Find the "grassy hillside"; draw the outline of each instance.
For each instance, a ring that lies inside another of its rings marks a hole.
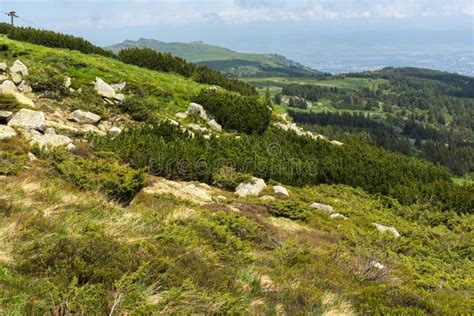
[[[24,132],[0,141],[0,315],[76,314],[118,315],[135,314],[200,314],[355,315],[359,314],[408,315],[467,315],[473,310],[473,186],[453,184],[446,169],[358,142],[336,143],[305,134],[277,115],[267,102],[199,84],[189,78],[132,66],[107,57],[29,44],[0,37],[0,60],[10,65],[19,58],[29,69],[24,79],[34,90],[27,94],[36,104],[35,110],[45,113],[48,126],[55,121],[56,131],[73,138],[74,149],[40,147],[30,142]],[[110,123],[121,124],[122,133],[78,134],[70,129],[79,125],[66,118],[75,109],[94,112]],[[96,75],[109,83],[126,82],[123,102],[105,103],[93,88]],[[234,123],[229,129],[225,123],[222,131],[201,131],[207,123],[200,111],[177,117],[189,108],[189,103],[201,98],[206,109],[220,120]],[[240,196],[233,191],[238,184],[249,180],[252,175],[263,178],[268,186],[255,196]],[[261,133],[241,129],[250,119],[265,121],[272,109],[271,126]],[[0,109],[16,112],[25,107],[9,94],[0,94]],[[400,235],[380,232],[375,224],[393,226]],[[334,208],[333,213],[310,206],[315,202]],[[70,76],[73,90],[65,89],[65,78]],[[289,195],[278,193],[277,186],[285,186]],[[145,123],[137,121],[144,110]],[[177,120],[166,124],[160,122],[167,119]]]
[[[212,68],[220,70],[230,75],[239,76],[269,76],[274,75],[279,76],[303,76],[322,75],[322,73],[304,66],[298,63],[276,54],[256,54],[236,52],[225,48],[200,42],[184,43],[167,43],[156,40],[143,38],[136,41],[127,40],[122,43],[105,47],[114,52],[127,48],[135,47],[144,48],[151,48],[163,52],[169,52],[174,55],[181,57],[197,64],[207,65]]]

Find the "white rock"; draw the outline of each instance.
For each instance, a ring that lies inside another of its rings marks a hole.
[[[72,81],[71,77],[66,76],[64,79],[64,85],[66,88],[70,88],[72,83]]]
[[[28,155],[28,159],[30,162],[37,161],[38,159],[33,153],[29,152]]]
[[[267,195],[265,195],[259,198],[259,199],[263,201],[274,201],[276,200],[275,197]]]
[[[16,131],[12,128],[8,126],[2,125],[0,125],[0,140],[8,139],[9,138],[13,137],[17,135]]]
[[[74,110],[68,117],[68,119],[77,123],[82,124],[95,124],[99,122],[101,118],[100,116],[94,113],[80,110]]]
[[[109,129],[108,132],[113,135],[118,135],[123,131],[119,128],[117,127],[113,127]]]
[[[6,63],[2,62],[1,64],[0,62],[0,71],[4,72],[6,71],[8,67]]]
[[[188,112],[191,113],[197,113],[203,119],[207,121],[208,119],[208,118],[207,114],[202,105],[195,103],[190,103],[189,106]]]
[[[109,85],[116,91],[120,91],[119,92],[123,90],[125,88],[126,84],[126,82],[124,81],[122,82]]]
[[[69,151],[74,151],[76,148],[76,146],[72,143],[69,144],[64,148]]]
[[[171,125],[178,126],[180,125],[178,122],[172,119],[168,119],[170,118],[166,119]]]
[[[285,187],[277,185],[273,187],[273,191],[275,194],[282,195],[288,197],[289,197],[289,193],[287,189]]]
[[[100,121],[99,125],[98,123],[98,127],[101,131],[105,132],[107,132],[113,127],[112,124],[108,121]]]
[[[21,74],[19,73],[11,73],[11,77],[12,81],[16,84],[20,84],[22,82],[23,78]]]
[[[34,137],[31,142],[32,144],[37,145],[41,148],[52,147],[60,147],[65,146],[71,143],[72,143],[72,139],[66,136],[62,135],[49,134],[45,134],[37,137]]]
[[[195,184],[189,184],[182,189],[181,192],[183,194],[192,196],[201,201],[206,202],[212,202],[212,199],[208,192],[205,190],[196,186]]]
[[[3,81],[8,79],[9,77],[3,74],[0,74],[0,82],[4,82]]]
[[[18,92],[16,92],[13,94],[17,100],[20,104],[26,105],[31,108],[36,108],[36,106],[34,102],[29,98],[22,94]]]
[[[204,127],[202,127],[197,124],[191,123],[192,124],[188,124],[187,127],[197,132],[199,132],[204,133],[208,131],[208,129]]]
[[[34,130],[45,131],[45,116],[43,112],[35,111],[27,109],[22,109],[14,115],[8,123],[8,126],[13,127],[17,127],[22,128],[28,130]]]
[[[329,213],[333,213],[334,211],[333,207],[331,206],[320,203],[315,202],[310,205],[311,209],[312,208],[325,211]]]
[[[29,141],[33,140],[35,138],[42,136],[42,134],[36,130],[27,129],[21,128],[17,128],[18,132],[20,133],[23,138]]]
[[[188,113],[186,112],[179,112],[175,114],[176,117],[182,119],[186,119],[188,117]]]
[[[347,217],[339,213],[334,213],[330,214],[329,218],[332,219],[340,219],[347,220]]]
[[[377,230],[382,233],[388,233],[392,234],[395,238],[399,238],[401,236],[397,230],[393,227],[391,226],[387,226],[380,224],[374,223],[374,226],[375,224]]]
[[[343,145],[343,143],[335,140],[333,140],[329,142],[331,143],[331,144],[339,146]]]
[[[257,196],[267,187],[263,179],[255,178],[257,177],[252,177],[252,182],[248,182],[240,183],[237,187],[235,191],[236,194],[241,197],[252,196]]]
[[[96,77],[95,85],[95,89],[97,92],[97,93],[103,97],[110,99],[114,99],[116,94],[114,89],[99,77]]]
[[[0,121],[5,121],[14,114],[12,113],[14,112],[7,111],[0,111]]]
[[[32,91],[32,87],[27,84],[25,84],[27,83],[23,80],[17,87],[19,91],[23,92],[24,93],[31,93]]]
[[[28,69],[20,60],[16,60],[12,66],[10,68],[10,72],[13,73],[21,73],[21,75],[26,76],[28,75]]]
[[[45,134],[52,135],[56,135],[56,132],[54,128],[50,127],[46,129],[44,133]]]
[[[120,93],[116,94],[114,98],[118,101],[121,102],[125,99],[125,95]]]
[[[380,270],[385,270],[386,268],[387,267],[382,264],[376,261],[370,261],[369,265],[371,265],[369,266],[377,269]]]
[[[81,126],[80,131],[80,132],[85,133],[93,133],[97,134],[101,136],[105,136],[106,134],[106,133],[102,131],[94,125],[90,124],[85,124]]]
[[[0,86],[0,93],[7,94],[14,94],[16,91],[17,93],[17,88],[14,82],[10,80],[5,80]]]
[[[61,122],[62,123],[47,120],[46,123],[46,127],[51,127],[58,131],[62,133],[66,133],[79,134],[80,132],[80,130],[72,126],[67,125]]]
[[[209,121],[208,122],[208,126],[213,130],[217,132],[222,132],[222,126],[213,119]]]

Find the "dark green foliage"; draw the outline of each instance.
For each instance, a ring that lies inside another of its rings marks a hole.
[[[5,23],[0,23],[0,34],[8,34],[13,27],[12,28],[11,24]]]
[[[56,168],[63,176],[71,181],[84,190],[100,190],[104,192],[111,198],[123,202],[129,202],[134,196],[144,185],[144,175],[142,171],[138,171],[125,166],[121,165],[112,159],[99,159],[90,161],[90,160],[79,158],[74,160],[65,160],[56,164]]]
[[[69,90],[65,87],[64,82],[65,78],[57,72],[51,69],[47,68],[41,71],[33,73],[28,77],[28,81],[32,88],[34,92],[41,93],[44,97],[56,100],[60,100],[69,94]]]
[[[168,53],[161,53],[149,48],[130,48],[119,51],[118,55],[118,59],[125,63],[135,65],[141,67],[164,72],[173,72],[187,77],[191,77],[199,83],[218,85],[224,88],[238,92],[244,95],[255,95],[257,94],[256,90],[245,82],[234,79],[230,79],[218,71],[204,66],[197,67],[193,64],[181,58],[173,56]]]
[[[8,152],[4,152],[0,151],[0,175],[14,175],[18,173],[23,167],[26,164],[27,160],[27,156],[25,155],[16,154]]]
[[[251,174],[247,174],[236,172],[234,168],[227,166],[222,166],[217,172],[212,175],[213,185],[232,191],[235,190],[238,185],[243,182],[251,182],[252,178]]]
[[[254,133],[263,133],[267,128],[270,122],[271,116],[271,109],[268,103],[263,101],[257,97],[243,97],[236,94],[206,89],[201,91],[194,101],[203,105],[206,111],[210,113],[225,128],[231,130],[235,130],[249,134]]]
[[[50,31],[31,28],[19,27],[13,27],[7,32],[8,38],[48,47],[59,48],[64,48],[79,51],[86,54],[97,54],[112,57],[113,53],[96,46],[95,46],[86,40],[82,38]],[[0,32],[3,30],[0,27]]]
[[[133,97],[127,97],[119,106],[123,112],[128,113],[134,120],[139,121],[144,121],[151,120],[153,111],[156,110],[158,106],[154,103],[144,98],[137,97],[131,96]]]
[[[305,209],[299,204],[295,202],[289,201],[279,201],[269,205],[268,208],[270,214],[276,217],[283,217],[288,218],[292,220],[299,220],[306,221],[310,215],[310,212],[306,209]]]
[[[458,190],[468,190],[452,183],[450,173],[445,169],[423,161],[390,152],[359,142],[350,142],[338,147],[325,141],[316,141],[278,130],[268,131],[262,135],[244,135],[239,139],[229,137],[214,139],[209,142],[199,137],[191,139],[177,128],[166,125],[127,130],[115,138],[106,137],[93,139],[92,144],[95,150],[114,151],[126,161],[139,168],[149,167],[150,172],[164,177],[203,181],[212,184],[214,174],[222,167],[222,163],[231,164],[237,172],[248,173],[266,179],[273,179],[282,183],[298,186],[322,183],[340,183],[362,188],[371,193],[380,193],[394,197],[404,204],[419,202],[439,203],[441,208],[454,210],[458,212],[471,212],[469,206],[473,199],[466,193],[461,195],[466,199],[456,199],[448,204],[449,197],[458,194]]]
[[[7,94],[0,94],[0,111],[13,111],[17,110],[21,108],[21,105],[16,99],[13,95]]]

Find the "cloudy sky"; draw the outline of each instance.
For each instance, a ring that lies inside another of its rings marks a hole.
[[[397,47],[419,46],[430,47],[462,47],[474,50],[474,0],[245,0],[57,0],[0,0],[0,12],[15,10],[20,17],[16,23],[20,25],[45,28],[82,36],[99,45],[110,45],[127,39],[152,38],[167,41],[203,41],[228,47],[236,50],[256,52],[276,52],[296,57],[315,53],[317,47],[344,46],[352,49],[377,45]],[[9,18],[2,14],[4,22]]]

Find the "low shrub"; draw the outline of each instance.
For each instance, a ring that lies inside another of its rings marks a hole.
[[[245,182],[249,182],[253,179],[251,174],[243,173],[236,172],[234,168],[227,166],[223,166],[217,172],[212,175],[213,185],[225,189],[229,190],[234,191],[240,183]]]
[[[202,90],[194,101],[201,104],[225,129],[234,130],[250,134],[255,133],[262,133],[268,128],[271,118],[271,109],[269,104],[256,97],[250,97],[240,96],[236,94],[227,92],[215,91],[209,89]]]
[[[119,105],[123,112],[128,113],[134,120],[139,121],[146,121],[151,120],[153,111],[155,109],[157,109],[157,105],[148,99],[136,97],[128,97]]]
[[[0,94],[0,110],[3,111],[13,111],[17,110],[21,108],[21,105],[13,95],[7,94]]]
[[[280,201],[272,203],[268,206],[268,210],[270,214],[276,217],[284,217],[293,220],[298,220],[307,221],[310,214],[307,210],[301,207],[298,203],[290,201]]]
[[[144,185],[144,173],[120,164],[116,161],[112,159],[107,159],[101,158],[94,160],[80,159],[66,160],[55,164],[56,169],[66,178],[70,180],[83,190],[101,190],[111,198],[126,203],[132,200],[134,196]]]
[[[16,175],[23,167],[26,164],[27,160],[27,156],[25,155],[21,155],[15,154],[8,152],[0,152],[0,175]]]
[[[42,71],[32,73],[28,78],[28,81],[32,88],[34,92],[40,93],[44,96],[48,98],[56,100],[60,100],[69,94],[69,91],[64,84],[64,77],[55,71],[46,68]]]

